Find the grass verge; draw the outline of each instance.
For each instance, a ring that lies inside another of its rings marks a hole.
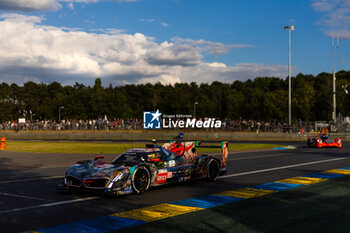
[[[115,143],[83,142],[54,142],[12,141],[8,141],[7,144],[6,150],[10,151],[25,152],[53,153],[73,153],[110,154],[121,153],[129,149],[134,148],[143,148],[145,145],[145,143]],[[259,150],[260,149],[271,149],[276,147],[280,147],[280,145],[268,144],[229,144],[229,151]],[[220,152],[221,148],[198,148],[198,152],[203,153]]]

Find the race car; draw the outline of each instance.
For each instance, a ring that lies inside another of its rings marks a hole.
[[[142,194],[152,187],[168,184],[203,178],[213,181],[215,181],[219,175],[222,167],[222,159],[215,156],[203,155],[198,155],[192,160],[188,160],[182,156],[155,144],[149,144],[144,148],[131,149],[119,155],[110,163],[103,161],[104,156],[98,156],[93,160],[88,160],[80,161],[68,169],[65,175],[63,184],[58,185],[58,191],[68,191],[77,190],[96,191],[113,195],[120,195],[132,193]],[[227,153],[227,144],[225,144],[225,153]]]
[[[342,146],[342,142],[340,138],[332,139],[329,135],[325,134],[321,134],[317,136],[319,137],[313,138],[308,138],[308,146],[311,147],[315,147],[319,148],[324,147],[337,147],[341,148]]]

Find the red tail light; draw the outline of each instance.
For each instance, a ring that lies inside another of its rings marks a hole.
[[[91,180],[84,180],[83,183],[93,183],[95,181]]]

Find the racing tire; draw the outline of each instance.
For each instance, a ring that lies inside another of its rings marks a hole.
[[[308,146],[311,147],[313,143],[313,139],[309,138],[307,141]]]
[[[207,165],[207,176],[208,180],[214,182],[217,178],[219,175],[220,171],[220,167],[219,162],[215,159],[210,159]]]
[[[150,185],[150,181],[151,179],[149,170],[146,167],[142,166],[141,166],[136,168],[132,176],[132,187],[133,191],[139,194],[142,194],[147,191]]]

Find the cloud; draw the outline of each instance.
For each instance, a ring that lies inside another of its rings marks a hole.
[[[193,81],[200,82],[207,82],[209,83],[216,80],[223,82],[232,82],[235,80],[239,80],[243,81],[249,79],[253,79],[257,77],[279,77],[283,78],[287,76],[288,72],[288,66],[282,65],[269,65],[254,63],[240,63],[233,66],[227,66],[222,63],[213,62],[215,63],[202,63],[195,67],[183,67],[180,72],[180,77],[184,77],[183,81],[189,82]],[[295,67],[293,67],[293,73],[295,73],[299,70]]]
[[[100,32],[106,34],[116,35],[118,34],[125,33],[125,30],[112,28],[107,28],[105,29],[92,29],[89,31],[96,32]]]
[[[64,2],[69,2],[84,3],[96,3],[104,1],[119,2],[117,3],[128,2],[133,2],[142,1],[140,0],[59,0],[57,1]]]
[[[318,23],[322,28],[326,35],[331,37],[336,36],[342,39],[350,39],[350,0],[313,0],[311,7],[315,10],[322,13],[322,19]]]
[[[1,0],[0,3],[0,10],[4,10],[19,11],[26,12],[45,11],[56,11],[62,8],[61,4],[60,4],[55,0]]]
[[[169,25],[167,23],[163,22],[160,24],[164,27],[168,27]]]
[[[337,30],[325,30],[325,34],[329,37],[333,37],[345,40],[349,40],[350,38],[350,29],[339,29]]]
[[[218,54],[216,55],[228,53],[231,49],[236,48],[242,48],[253,47],[252,45],[242,44],[226,44],[215,42],[207,41],[202,39],[198,40],[186,39],[176,37],[171,40],[178,44],[188,44],[201,50],[207,52],[211,54]]]
[[[71,9],[72,10],[74,10],[74,4],[71,2],[67,4],[67,7]]]
[[[69,2],[84,3],[96,3],[102,1],[100,0],[60,0],[58,1],[65,2]]]
[[[0,3],[0,10],[12,11],[29,12],[53,11],[61,10],[62,6],[59,2],[68,2],[68,7],[73,10],[74,6],[73,3],[86,3],[84,4],[92,3],[96,3],[104,1],[108,1],[120,3],[125,2],[136,2],[141,0],[1,0]]]
[[[154,18],[147,19],[143,18],[139,21],[144,22],[152,23],[156,21]]]
[[[333,1],[325,0],[313,0],[312,7],[313,8],[317,11],[321,12],[325,12],[332,11],[336,5],[336,1],[332,0]]]
[[[154,65],[162,65],[173,66],[175,65],[188,66],[200,64],[202,56],[198,50],[194,47],[190,45],[186,44],[177,44],[164,42],[160,44],[160,45],[153,49],[147,50],[145,58],[148,63]]]
[[[231,82],[235,80],[243,80],[260,76],[286,76],[288,67],[277,65],[249,64],[238,64],[234,66],[227,66],[219,62],[207,63],[202,61],[204,50],[216,54],[222,54],[234,48],[248,47],[244,45],[230,45],[202,40],[196,40],[177,38],[169,42],[158,43],[152,38],[140,33],[128,34],[121,30],[115,29],[96,29],[96,32],[85,32],[75,28],[71,29],[44,25],[44,17],[28,16],[16,14],[2,14],[0,18],[0,81],[23,83],[29,80],[47,83],[57,81],[66,84],[72,84],[76,82],[91,84],[96,77],[101,77],[106,85],[110,83],[117,85],[128,83],[160,82],[164,83],[187,82],[193,81],[200,82],[210,82],[214,81]]]

